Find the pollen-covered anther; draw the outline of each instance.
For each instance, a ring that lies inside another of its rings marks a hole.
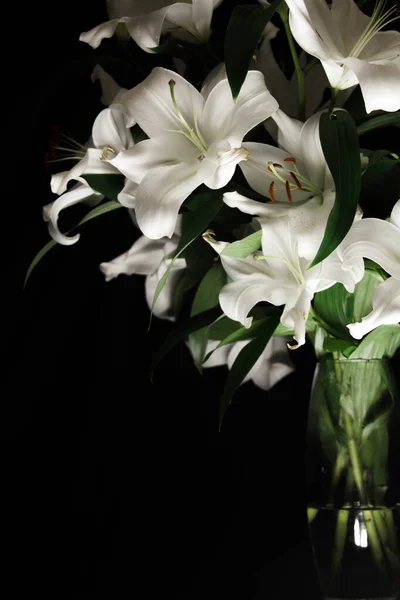
[[[269,162],[268,163],[267,168],[269,172],[276,174],[275,172],[276,168],[283,168],[283,166],[282,165],[278,163],[274,163],[271,161]]]
[[[274,181],[270,183],[269,190],[269,196],[271,200],[271,202],[275,202],[274,189],[275,182]]]
[[[293,157],[288,157],[284,159],[284,162],[291,162],[295,164],[296,163],[296,159]]]
[[[289,202],[292,202],[292,195],[291,193],[289,181],[286,181],[285,186],[288,199]]]
[[[211,229],[207,229],[202,235],[202,237],[206,240],[208,238],[215,236],[215,232]]]
[[[100,160],[108,160],[109,158],[109,153],[115,154],[116,153],[115,151],[111,146],[107,145],[102,150],[100,156]]]
[[[291,170],[290,174],[296,185],[299,190],[302,190],[302,186],[299,180],[295,174]]]

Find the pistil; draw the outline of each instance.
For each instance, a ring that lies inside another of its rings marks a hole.
[[[184,130],[167,130],[167,131],[180,134],[187,138],[191,142],[192,142],[204,157],[207,154],[208,148],[207,144],[198,127],[196,108],[193,108],[193,112],[194,130],[187,122],[180,109],[175,96],[175,88],[176,82],[170,79],[169,84],[170,92],[172,103],[175,109],[175,113],[170,111],[180,124],[183,125]]]

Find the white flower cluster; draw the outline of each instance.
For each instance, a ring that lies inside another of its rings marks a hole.
[[[142,235],[126,253],[100,266],[108,280],[125,273],[146,275],[146,298],[151,307],[157,284],[166,271],[180,240],[182,224],[180,213],[185,200],[202,185],[213,190],[224,189],[223,200],[227,207],[249,215],[253,232],[260,232],[260,249],[243,258],[224,253],[229,241],[216,240],[212,232],[204,233],[204,240],[212,246],[228,277],[218,296],[224,315],[249,329],[254,307],[263,301],[283,308],[280,321],[293,335],[296,347],[306,342],[306,326],[314,296],[340,282],[351,294],[364,275],[366,258],[383,268],[386,278],[374,290],[372,311],[356,323],[346,324],[355,341],[382,324],[397,324],[400,319],[400,198],[387,219],[364,218],[359,210],[350,229],[338,247],[320,263],[312,265],[323,238],[336,195],[334,181],[326,162],[319,137],[320,116],[329,109],[321,102],[324,88],[352,91],[359,84],[367,112],[400,110],[400,32],[380,29],[394,18],[394,9],[385,10],[385,1],[379,0],[371,17],[364,14],[353,0],[334,0],[329,7],[325,0],[287,0],[290,32],[306,55],[314,56],[314,66],[306,71],[306,122],[296,119],[296,76],[290,81],[282,74],[270,46],[278,30],[271,22],[266,27],[253,62],[236,100],[232,96],[224,62],[214,68],[199,89],[175,71],[156,66],[134,89],[122,89],[98,66],[93,75],[101,80],[106,107],[94,121],[92,135],[73,169],[52,176],[52,191],[60,196],[43,210],[52,236],[61,244],[75,243],[79,236],[66,237],[57,226],[59,211],[79,202],[99,203],[104,197],[89,186],[83,175],[122,173],[126,182],[117,199],[131,211]],[[114,18],[81,35],[81,40],[96,48],[104,38],[112,37],[121,22],[131,37],[145,52],[153,52],[166,32],[179,39],[206,44],[210,36],[213,11],[223,0],[196,0],[172,3],[160,0],[115,2],[111,6]],[[265,390],[293,369],[282,337],[273,337],[249,377]],[[176,260],[153,311],[157,317],[174,320],[173,304],[175,286],[187,267],[184,258]],[[231,345],[213,356],[204,365],[231,364],[244,342],[235,348]],[[252,193],[248,198],[242,189],[225,191],[238,166]],[[249,133],[262,123],[277,142],[273,145],[252,141]],[[135,144],[130,131],[135,124],[147,138]],[[213,350],[217,344],[210,340],[208,350]],[[70,181],[76,184],[67,190]]]

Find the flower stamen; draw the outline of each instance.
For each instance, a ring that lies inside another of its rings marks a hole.
[[[273,181],[272,181],[269,187],[269,196],[271,200],[272,204],[273,203],[275,202],[274,189],[275,182]]]
[[[295,174],[291,171],[290,174],[295,183],[297,187],[297,189],[301,190],[303,189],[301,184],[299,180]]]
[[[102,150],[100,156],[100,160],[104,161],[109,159],[108,153],[110,152],[113,154],[115,154],[116,153],[114,149],[111,146],[107,145]]]
[[[289,181],[286,181],[285,188],[286,186],[286,192],[288,197],[288,201],[291,202],[292,202],[292,197],[290,187]]]
[[[382,28],[391,23],[399,18],[398,10],[395,5],[383,13],[387,0],[379,0],[376,4],[369,23],[349,54],[350,57],[358,57],[367,44],[371,41],[375,34],[379,32]],[[391,18],[393,14],[395,14],[394,18]]]
[[[195,107],[193,109],[194,130],[187,122],[180,109],[175,96],[175,88],[176,82],[172,79],[168,82],[172,103],[175,109],[175,113],[171,111],[171,113],[184,128],[187,131],[177,130],[166,130],[175,133],[183,134],[189,141],[193,143],[202,154],[204,156],[207,154],[208,148],[207,144],[202,135],[199,129],[197,119],[197,115]]]

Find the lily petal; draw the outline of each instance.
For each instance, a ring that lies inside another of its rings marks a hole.
[[[68,171],[61,172],[53,175],[51,179],[51,191],[59,195],[66,191],[68,183],[72,180],[76,180],[82,183],[85,181],[81,177],[84,173],[91,174],[115,174],[119,171],[108,161],[101,161],[100,158],[101,151],[94,148],[89,148],[86,153],[85,157],[81,160]]]
[[[390,218],[390,222],[400,229],[400,199],[399,199],[394,206],[391,213]]]
[[[288,298],[286,303],[280,320],[283,325],[295,331],[293,336],[299,346],[304,345],[306,340],[306,324],[313,296],[307,288],[300,288]]]
[[[225,285],[220,292],[219,299],[220,305],[225,315],[233,320],[238,321],[247,329],[251,326],[253,318],[248,316],[251,309],[257,304],[264,301],[273,303],[278,306],[284,304],[286,296],[285,292],[280,283],[272,279],[268,279],[265,275],[258,274],[246,277]],[[275,299],[275,303],[270,299]]]
[[[380,64],[369,62],[355,58],[344,58],[343,63],[354,72],[360,85],[365,104],[366,112],[369,113],[375,110],[382,110],[390,112],[396,111],[400,109],[400,65],[393,62],[380,61]]]
[[[108,262],[104,262],[100,264],[100,269],[105,275],[106,282],[122,274],[129,275],[135,274],[142,275],[148,275],[152,274],[157,270],[165,256],[167,250],[170,254],[176,249],[177,244],[170,241],[167,247],[165,240],[151,240],[142,235],[128,251]]]
[[[263,75],[258,71],[249,71],[235,103],[233,99],[231,90],[227,79],[223,79],[211,90],[205,103],[200,128],[206,140],[210,142],[226,139],[234,146],[239,147],[246,133],[272,115],[278,108],[278,103],[266,88]],[[216,132],[218,132],[218,137],[216,140]]]
[[[121,204],[129,209],[134,209],[136,202],[136,197],[137,189],[139,184],[135,182],[125,178],[125,183],[123,189],[119,192],[118,196],[118,200]]]
[[[196,27],[197,33],[197,37],[204,42],[207,42],[210,36],[211,30],[211,22],[214,10],[223,0],[192,0],[192,17]]]
[[[119,111],[111,108],[107,108],[99,113],[94,122],[92,130],[92,136],[94,145],[98,148],[103,148],[106,146],[111,146],[115,152],[119,152],[125,149],[132,147],[134,143],[131,133],[127,125],[125,115]]]
[[[154,50],[159,45],[164,22],[170,6],[157,10],[144,14],[139,14],[134,17],[130,17],[124,16],[120,18],[110,20],[97,26],[90,30],[80,34],[79,40],[87,43],[94,49],[98,47],[103,39],[112,37],[114,34],[118,25],[121,24],[125,25],[130,35],[142,50],[151,54]]]
[[[71,245],[77,242],[80,238],[80,234],[76,234],[75,236],[67,236],[60,231],[58,227],[58,218],[60,211],[79,203],[83,201],[93,204],[98,204],[104,197],[104,196],[93,191],[88,184],[84,182],[62,195],[52,203],[43,207],[43,215],[44,219],[49,221],[48,226],[49,232],[52,238],[57,242],[63,245]]]
[[[181,162],[195,164],[199,166],[198,159],[199,152],[184,136],[177,134],[171,135],[161,135],[157,137],[140,142],[130,149],[119,153],[116,157],[109,162],[129,179],[135,182],[140,183],[143,178],[151,169],[165,165],[172,165]]]
[[[114,34],[117,27],[120,22],[124,22],[128,19],[125,16],[121,19],[113,19],[97,26],[85,32],[81,33],[78,40],[87,43],[94,49],[98,47],[103,39],[111,38]]]
[[[400,322],[400,280],[391,277],[378,285],[375,289],[372,302],[373,310],[358,323],[353,323],[347,326],[353,338],[360,339],[365,335],[380,325],[391,325]]]
[[[166,130],[176,130],[181,128],[181,124],[172,100],[169,82],[173,79],[175,83],[174,92],[177,104],[181,113],[188,124],[194,128],[194,113],[199,119],[202,114],[204,101],[200,93],[185,79],[175,72],[161,67],[155,67],[146,79],[124,95],[124,100],[129,110],[145,133],[150,137],[160,136]]]
[[[333,31],[330,10],[324,0],[286,0],[289,10],[289,24],[293,36],[300,46],[308,53],[316,57],[329,63],[333,60],[340,59],[344,52],[344,48]]]
[[[280,147],[288,152],[289,155],[297,157],[298,156],[303,156],[304,153],[301,144],[301,134],[303,123],[296,119],[292,118],[285,114],[282,110],[279,109],[271,115],[272,118],[278,126],[278,142]]]
[[[153,168],[142,180],[137,190],[135,210],[138,225],[143,233],[149,238],[156,239],[163,237],[171,237],[175,230],[179,210],[184,201],[202,182],[202,178],[198,176],[197,166],[190,163],[166,165]]]
[[[332,25],[335,30],[335,34],[341,39],[344,53],[348,56],[355,44],[362,35],[370,23],[370,17],[361,11],[354,0],[333,0],[330,12]]]
[[[400,56],[400,32],[396,31],[382,31],[375,34],[371,40],[367,43],[365,47],[361,52],[359,56],[360,59],[372,61],[387,60],[394,60]]]
[[[110,106],[114,100],[122,91],[126,91],[118,85],[111,75],[106,72],[101,65],[97,64],[94,68],[91,77],[92,82],[99,81],[101,86],[102,93],[101,102],[106,106]]]
[[[355,222],[342,243],[343,251],[344,268],[346,268],[346,263],[351,263],[352,259],[360,257],[367,258],[377,263],[389,274],[400,280],[400,229],[392,223],[381,219],[371,218],[366,218]]]

